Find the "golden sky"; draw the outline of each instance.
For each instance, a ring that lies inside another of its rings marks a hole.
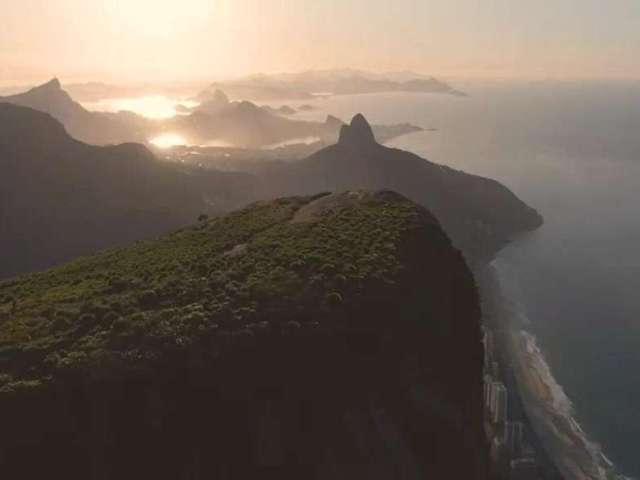
[[[640,0],[174,0],[0,0],[0,84],[39,81],[56,75],[64,81],[88,80],[131,81],[178,81],[201,80],[251,73],[349,67],[376,70],[411,70],[448,77],[603,78],[640,78]]]

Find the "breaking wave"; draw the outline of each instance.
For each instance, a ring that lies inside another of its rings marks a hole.
[[[510,330],[510,354],[525,409],[535,430],[558,467],[568,480],[633,480],[616,472],[614,464],[603,452],[600,446],[589,438],[576,418],[573,404],[561,385],[556,380],[535,336],[531,331],[531,323],[520,300],[522,298],[517,279],[509,265],[505,261],[498,259],[493,262],[490,268],[493,279],[495,294],[499,295],[501,320]]]

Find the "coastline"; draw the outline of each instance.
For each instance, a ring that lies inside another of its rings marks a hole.
[[[502,356],[505,366],[514,380],[513,390],[522,403],[526,415],[535,434],[549,457],[566,480],[624,480],[628,478],[616,473],[613,463],[605,456],[600,447],[589,439],[575,416],[572,403],[554,377],[534,336],[527,328],[529,322],[521,306],[504,291],[507,284],[505,268],[498,258],[481,270],[477,275],[483,303],[485,326],[493,331],[496,337],[496,347]]]

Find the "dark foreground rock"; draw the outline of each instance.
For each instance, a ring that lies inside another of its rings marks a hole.
[[[290,198],[260,204],[155,240],[77,260],[60,268],[0,283],[0,471],[10,479],[64,478],[69,480],[186,479],[422,479],[427,478],[486,479],[487,461],[482,418],[482,352],[478,300],[472,274],[431,213],[395,193],[351,193]]]

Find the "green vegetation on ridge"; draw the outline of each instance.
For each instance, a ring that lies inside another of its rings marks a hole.
[[[408,231],[427,219],[440,231],[436,221],[424,210],[399,195],[385,192],[376,194],[352,193],[334,196],[297,197],[257,204],[226,216],[210,220],[202,219],[198,224],[153,241],[140,242],[128,248],[110,250],[91,257],[86,257],[45,272],[20,277],[0,284],[0,394],[38,385],[67,371],[87,371],[107,362],[137,366],[163,357],[163,353],[188,349],[195,343],[211,346],[237,341],[277,330],[281,335],[294,330],[319,329],[340,317],[335,311],[344,311],[372,286],[391,287],[403,270],[400,249]],[[340,200],[303,214],[302,208],[336,196]]]

